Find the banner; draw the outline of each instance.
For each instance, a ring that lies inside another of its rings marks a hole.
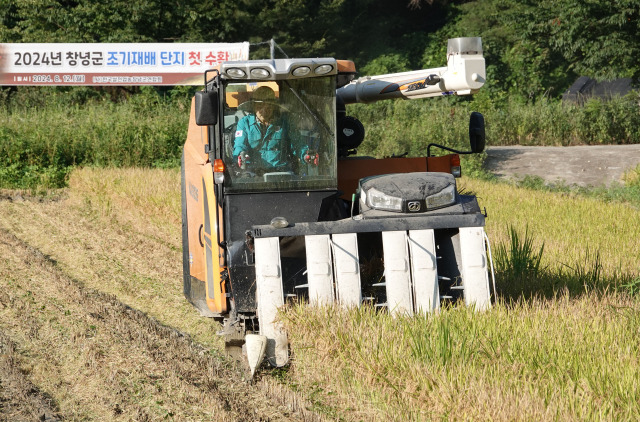
[[[0,86],[23,85],[87,85],[94,86],[117,85],[203,85],[204,71],[224,61],[248,60],[249,52],[249,42],[237,43],[116,43],[112,44],[98,43],[93,44],[77,43],[8,43],[0,44]]]

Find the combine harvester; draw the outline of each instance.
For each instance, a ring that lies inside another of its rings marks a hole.
[[[475,196],[457,193],[455,178],[461,175],[459,154],[483,152],[485,140],[484,121],[481,113],[471,113],[469,128],[471,151],[457,151],[434,143],[428,146],[426,157],[373,159],[369,157],[352,157],[365,136],[361,122],[346,115],[345,104],[400,98],[410,99],[475,93],[485,83],[485,66],[480,38],[449,39],[446,67],[356,79],[354,63],[330,58],[257,60],[225,63],[204,74],[205,90],[195,93],[182,160],[182,216],[184,295],[203,315],[221,319],[229,353],[239,355],[243,345],[253,372],[264,356],[273,367],[287,364],[289,357],[287,336],[276,318],[278,309],[291,299],[317,304],[337,303],[347,307],[369,303],[400,315],[437,311],[443,302],[461,301],[480,310],[491,307],[483,215]],[[253,144],[243,143],[243,137],[258,120],[244,118],[269,103],[271,127],[262,133],[264,140]],[[431,147],[448,150],[451,154],[431,157]]]

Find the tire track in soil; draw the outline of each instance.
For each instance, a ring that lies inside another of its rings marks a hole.
[[[59,422],[60,421],[54,401],[31,383],[18,368],[15,344],[4,333],[0,331],[0,421],[22,422],[33,421]]]
[[[114,296],[86,287],[80,282],[65,274],[54,260],[18,238],[6,229],[0,229],[0,240],[1,256],[13,255],[14,259],[23,263],[26,268],[36,268],[46,276],[46,280],[36,277],[24,277],[20,288],[36,291],[47,283],[46,298],[56,295],[55,300],[77,304],[83,312],[78,318],[91,321],[100,330],[132,348],[142,348],[148,357],[188,386],[209,399],[209,403],[194,403],[203,406],[214,404],[213,421],[323,421],[324,417],[308,410],[310,404],[303,398],[272,381],[265,380],[252,384],[242,381],[242,370],[234,367],[202,346],[192,341],[189,336],[165,325],[137,310],[119,301]],[[12,340],[0,332],[0,347],[4,347],[0,367],[0,373],[5,381],[5,374],[11,376],[13,388],[18,388],[20,395],[30,398],[27,402],[21,402],[21,408],[15,408],[13,400],[8,403],[10,411],[31,413],[57,418],[54,410],[56,405],[24,378],[20,379]],[[6,292],[0,292],[0,310],[8,306],[14,306],[13,310],[19,314],[19,320],[27,323],[28,329],[38,334],[38,317],[34,315],[28,304],[16,303],[16,296]],[[154,418],[143,413],[139,415],[141,420],[150,420]],[[5,393],[0,390],[0,401]]]

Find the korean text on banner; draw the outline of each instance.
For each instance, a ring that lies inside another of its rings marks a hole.
[[[249,55],[249,42],[241,43],[177,43],[121,44],[44,43],[0,44],[0,86],[16,85],[203,85],[203,72],[224,61],[247,60]]]

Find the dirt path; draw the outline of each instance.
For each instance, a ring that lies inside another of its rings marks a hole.
[[[581,186],[607,186],[614,182],[620,182],[623,173],[640,165],[640,145],[597,145],[595,146],[549,147],[525,146],[497,146],[487,148],[487,159],[485,163],[486,168],[500,178],[518,179],[527,175],[538,176],[550,183],[564,182]]]

